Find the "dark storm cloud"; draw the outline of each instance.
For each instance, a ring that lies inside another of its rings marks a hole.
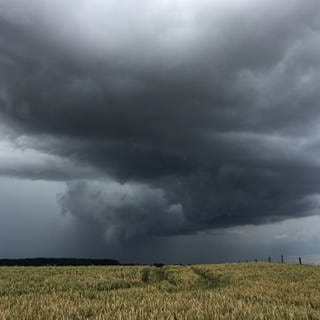
[[[109,240],[118,239],[122,239],[126,240],[135,237],[155,235],[173,234],[183,230],[184,219],[181,205],[168,203],[163,190],[153,188],[143,185],[133,185],[129,184],[123,185],[116,183],[103,183],[95,181],[90,183],[84,181],[80,182],[70,182],[68,192],[62,195],[59,199],[64,209],[87,221],[95,224],[106,226],[104,231],[106,236]],[[87,212],[91,212],[90,216]]]
[[[171,235],[227,226],[262,223],[313,214],[320,204],[314,198],[319,192],[318,184],[320,121],[319,97],[320,7],[318,1],[293,1],[286,5],[273,1],[226,1],[225,4],[189,1],[185,4],[142,1],[138,6],[130,1],[120,4],[95,0],[90,4],[84,1],[45,3],[29,2],[27,11],[23,13],[22,0],[0,2],[0,109],[2,120],[19,134],[31,135],[33,143],[26,145],[89,168],[86,174],[64,174],[70,171],[68,165],[53,176],[58,180],[79,179],[68,183],[68,191],[59,199],[63,208],[78,218],[104,225],[108,237],[125,238],[154,235]],[[21,168],[21,177],[28,175],[29,170]],[[91,172],[102,172],[99,178]]]

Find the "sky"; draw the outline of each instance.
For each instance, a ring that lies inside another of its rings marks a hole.
[[[169,0],[69,0],[0,0],[0,258],[45,257],[72,257],[113,258],[124,262],[147,263],[201,263],[271,259],[278,261],[283,253],[285,260],[295,262],[300,255],[307,262],[320,263],[320,106],[320,4],[318,0],[291,0],[284,3],[273,0]]]

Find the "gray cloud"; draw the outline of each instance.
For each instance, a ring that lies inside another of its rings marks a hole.
[[[0,8],[0,111],[2,122],[15,131],[15,137],[22,135],[29,137],[19,145],[35,149],[54,161],[44,166],[35,161],[30,171],[30,164],[0,165],[0,174],[68,181],[66,193],[59,198],[63,209],[89,225],[103,225],[101,231],[113,239],[122,239],[192,233],[207,229],[249,224],[258,224],[317,213],[319,154],[319,45],[319,1],[302,2],[295,0],[289,6],[273,1],[226,1],[224,5],[202,1],[164,3],[160,1],[134,3],[128,0],[121,4],[110,1],[45,2],[29,1],[27,11],[22,10],[23,1],[1,1]]]
[[[133,237],[146,235],[153,236],[166,235],[182,230],[185,223],[181,204],[177,203],[169,204],[162,189],[152,189],[146,185],[128,184],[122,185],[115,182],[104,183],[95,181],[73,181],[68,184],[68,191],[59,197],[59,201],[66,212],[69,212],[78,218],[83,219],[105,226],[105,237],[110,240],[119,239],[127,240]]]

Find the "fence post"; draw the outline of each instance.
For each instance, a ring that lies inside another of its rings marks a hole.
[[[256,257],[255,260],[256,264],[258,261],[258,259]]]
[[[281,262],[283,265],[284,261],[284,257],[285,256],[281,255]]]
[[[302,264],[302,260],[300,256],[299,258],[299,264],[301,265]]]
[[[271,257],[269,255],[268,260],[268,262],[271,263]]]

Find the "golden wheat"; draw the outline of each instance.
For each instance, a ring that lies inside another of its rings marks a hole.
[[[200,265],[192,266],[166,266],[162,268],[140,266],[130,267],[4,267],[0,267],[0,319],[6,320],[69,319],[224,319],[237,319],[320,319],[320,267],[310,266],[250,263],[248,264]]]

